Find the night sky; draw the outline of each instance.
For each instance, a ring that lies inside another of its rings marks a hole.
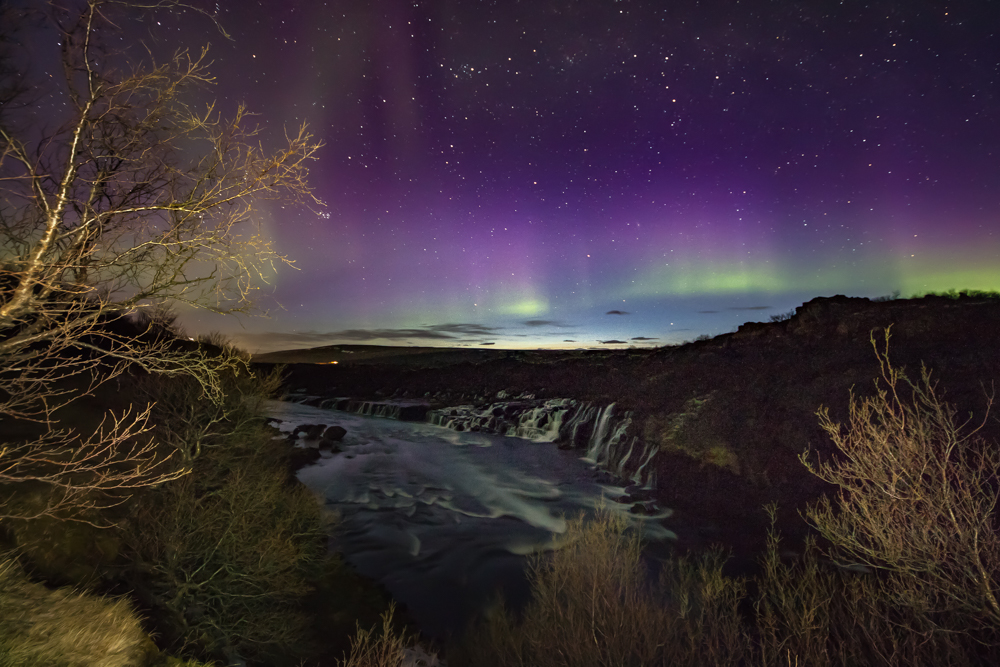
[[[263,292],[270,319],[224,320],[196,313],[184,316],[190,333],[222,329],[252,349],[268,350],[342,343],[584,348],[608,341],[657,346],[730,331],[743,322],[769,319],[819,295],[881,296],[953,289],[1000,290],[1000,15],[996,2],[641,1],[301,0],[219,0],[217,17],[233,37],[228,42],[202,17],[165,18],[156,29],[163,42],[194,46],[211,40],[217,97],[228,110],[244,100],[273,137],[305,120],[326,143],[311,177],[318,197],[328,205],[319,211],[270,208],[264,226],[299,270],[283,268]]]

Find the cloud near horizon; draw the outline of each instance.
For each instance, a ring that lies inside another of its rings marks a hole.
[[[482,337],[495,337],[504,327],[493,327],[468,323],[449,323],[413,328],[405,328],[351,329],[327,332],[270,332],[245,334],[237,336],[245,344],[254,345],[271,350],[315,347],[334,344],[344,341],[359,343],[387,340],[394,341],[413,339],[419,340],[479,343]]]
[[[551,327],[566,328],[573,326],[556,320],[533,319],[522,322],[525,326],[534,327],[553,326]]]

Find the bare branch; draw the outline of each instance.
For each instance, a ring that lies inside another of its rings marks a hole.
[[[901,370],[891,365],[888,355],[888,330],[881,350],[872,337],[881,372],[874,397],[859,399],[852,395],[847,427],[833,421],[825,407],[819,411],[819,419],[841,456],[832,461],[817,462],[804,454],[801,459],[814,475],[840,488],[836,505],[827,497],[807,511],[811,522],[845,557],[887,573],[887,593],[901,605],[928,613],[952,612],[966,614],[970,618],[1000,626],[1000,539],[995,530],[997,497],[995,489],[1000,475],[1000,451],[976,438],[976,432],[956,423],[956,409],[942,400],[927,368],[923,368],[919,382],[911,382]],[[993,402],[988,397],[987,414]]]
[[[187,342],[136,330],[127,320],[131,313],[178,302],[222,313],[252,313],[256,291],[279,264],[291,265],[260,232],[260,202],[318,205],[307,182],[308,168],[322,146],[303,126],[287,134],[285,147],[272,152],[261,147],[252,115],[243,106],[226,119],[211,105],[196,110],[185,99],[190,89],[213,85],[206,51],[177,53],[168,62],[141,64],[109,48],[116,10],[190,9],[215,19],[208,13],[174,0],[87,0],[75,8],[55,8],[53,18],[62,38],[63,90],[69,103],[56,131],[45,133],[30,108],[0,113],[0,434],[9,431],[8,425],[31,424],[41,432],[33,441],[9,441],[0,465],[0,492],[23,481],[56,489],[54,504],[41,512],[101,506],[98,495],[126,490],[128,479],[149,485],[163,480],[149,471],[165,462],[164,456],[136,444],[145,431],[149,408],[135,404],[122,415],[106,415],[105,424],[90,438],[70,437],[57,418],[61,409],[127,372],[191,378],[204,401],[219,407],[225,403],[220,378],[224,373],[249,372],[239,355],[214,356]],[[130,471],[117,478],[109,470]],[[0,517],[17,515],[3,508]]]
[[[176,479],[187,473],[186,469],[170,465],[169,458],[158,453],[151,439],[141,443],[138,438],[149,430],[148,420],[152,405],[137,413],[109,414],[90,438],[82,439],[70,430],[51,430],[38,440],[17,445],[6,445],[0,451],[0,518],[34,519],[44,516],[59,516],[68,511],[74,512],[77,517],[85,510],[104,509],[124,502],[135,489],[159,484]],[[44,486],[48,492],[38,504],[26,504],[21,488],[27,485]]]

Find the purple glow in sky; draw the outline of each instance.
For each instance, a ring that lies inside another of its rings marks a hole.
[[[609,340],[658,345],[729,331],[744,321],[764,319],[820,295],[877,296],[900,290],[904,296],[933,289],[1000,289],[1000,21],[996,2],[864,2],[548,0],[486,2],[466,0],[219,1],[218,18],[234,38],[226,42],[200,16],[168,17],[156,29],[162,42],[195,45],[211,40],[219,101],[229,108],[244,99],[271,134],[305,121],[326,144],[311,179],[326,208],[320,212],[269,209],[265,228],[299,270],[281,269],[265,292],[280,304],[268,319],[222,320],[195,312],[185,315],[189,331],[221,329],[253,349],[266,350],[340,343],[495,345],[499,347],[590,346]]]

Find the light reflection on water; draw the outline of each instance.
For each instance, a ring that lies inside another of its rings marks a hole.
[[[579,458],[579,453],[560,450],[552,444],[480,433],[458,432],[438,426],[361,416],[273,400],[266,406],[267,415],[281,420],[280,429],[288,433],[301,424],[338,424],[347,430],[340,455],[325,453],[320,461],[299,471],[298,478],[342,515],[331,545],[363,574],[382,583],[429,635],[441,637],[460,632],[468,621],[487,607],[499,589],[510,604],[517,607],[529,595],[524,578],[525,555],[558,546],[559,537],[565,530],[566,520],[601,503],[613,511],[628,512],[629,505],[612,501],[625,492],[610,477]],[[645,539],[668,539],[674,536],[654,520],[646,518],[644,528]]]

